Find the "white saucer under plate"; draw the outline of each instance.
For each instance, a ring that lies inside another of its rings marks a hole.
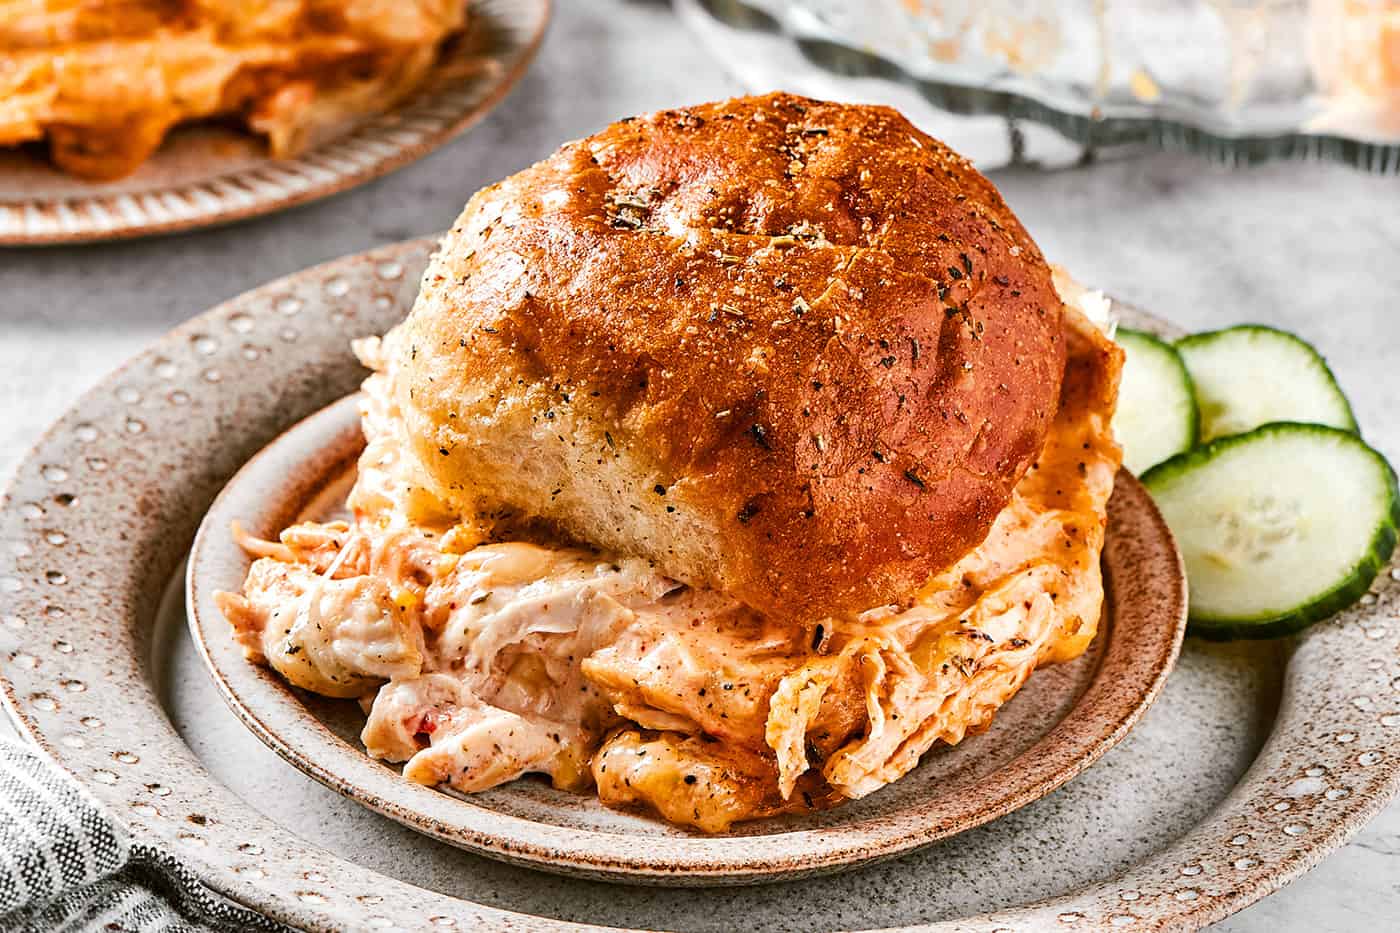
[[[131,825],[136,838],[173,850],[213,889],[305,929],[554,929],[567,922],[655,929],[891,928],[931,925],[943,930],[1191,928],[1222,918],[1288,882],[1340,845],[1400,789],[1400,570],[1387,570],[1361,604],[1293,641],[1220,646],[1188,639],[1159,699],[1124,740],[1061,789],[1005,817],[900,858],[822,878],[704,890],[628,886],[552,876],[476,856],[389,821],[310,780],[260,743],[222,703],[185,630],[182,567],[196,528],[222,486],[249,458],[299,419],[352,392],[364,374],[347,349],[349,338],[381,332],[405,314],[432,243],[419,240],[336,261],[252,291],[181,326],[99,384],[56,423],[19,467],[0,510],[0,661],[5,705],[21,730]],[[1160,321],[1129,314],[1135,326],[1163,326]]]

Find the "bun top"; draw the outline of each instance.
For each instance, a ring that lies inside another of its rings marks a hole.
[[[539,520],[577,540],[653,561],[680,581],[720,588],[765,613],[809,620],[907,599],[921,584],[981,542],[1040,448],[1057,407],[1065,361],[1060,302],[1041,254],[991,184],[963,159],[886,107],[843,105],[775,93],[656,113],[618,122],[473,197],[434,259],[397,345],[395,389],[419,458],[438,493],[466,512]]]

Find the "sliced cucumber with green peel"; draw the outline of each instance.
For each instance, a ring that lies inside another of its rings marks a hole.
[[[1200,412],[1200,439],[1204,441],[1247,432],[1265,423],[1286,421],[1316,423],[1354,432],[1358,429],[1350,406],[1321,355],[1305,341],[1287,332],[1260,325],[1241,325],[1179,339],[1176,345],[1194,383]]]
[[[1112,424],[1115,437],[1124,448],[1124,465],[1135,474],[1140,474],[1154,465],[1194,446],[1198,437],[1197,403],[1191,378],[1177,350],[1149,333],[1120,327],[1115,338],[1126,354],[1117,407]]]
[[[1244,434],[1223,438],[1177,456],[1148,471],[1142,478],[1173,532],[1185,560],[1190,592],[1190,632],[1210,638],[1263,638],[1292,633],[1345,608],[1363,595],[1394,549],[1399,512],[1396,477],[1388,462],[1353,433],[1316,424],[1271,423]]]

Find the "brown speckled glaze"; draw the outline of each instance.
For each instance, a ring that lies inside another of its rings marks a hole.
[[[185,324],[100,383],[55,424],[19,467],[0,508],[0,670],[5,704],[21,730],[131,825],[135,837],[171,848],[212,887],[294,925],[313,930],[364,928],[380,921],[412,929],[474,928],[559,929],[564,924],[434,893],[372,871],[310,844],[252,808],[212,776],[166,718],[153,679],[152,632],[163,590],[185,555],[199,522],[227,478],[296,420],[353,391],[363,374],[346,348],[348,338],[382,331],[406,311],[431,244],[423,240],[344,259],[262,287]],[[1269,738],[1240,782],[1191,829],[1121,871],[1059,896],[956,919],[930,930],[1192,928],[1222,918],[1282,885],[1336,848],[1400,789],[1400,619],[1400,567],[1383,574],[1362,604],[1290,643],[1283,691]],[[1113,814],[1085,813],[1085,833],[1128,830]],[[1115,529],[1113,540],[1129,550],[1144,543]],[[1127,563],[1112,581],[1118,591],[1133,571]],[[1139,316],[1131,324],[1161,326]]]
[[[179,128],[134,175],[112,182],[94,182],[66,175],[27,150],[0,149],[0,245],[34,245],[122,239],[220,224],[284,209],[354,187],[423,157],[478,121],[503,98],[527,67],[543,37],[553,0],[473,0],[469,34],[443,63],[442,74],[402,107],[367,120],[348,132],[297,157],[278,160],[269,159],[262,143],[248,134],[213,124]],[[471,68],[455,77],[451,68],[465,62]]]

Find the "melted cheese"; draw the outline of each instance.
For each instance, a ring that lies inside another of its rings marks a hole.
[[[242,594],[220,597],[251,657],[263,659],[293,683],[330,696],[360,696],[370,709],[362,740],[373,757],[404,762],[407,779],[475,792],[532,772],[548,774],[559,787],[595,789],[606,804],[647,806],[673,822],[719,832],[738,820],[819,807],[868,794],[905,774],[935,742],[955,743],[983,728],[1039,664],[1076,658],[1094,638],[1103,597],[1099,567],[1108,499],[1121,455],[1108,430],[1116,381],[1101,333],[1070,312],[1071,362],[1061,409],[1039,461],[1019,485],[983,543],[899,607],[877,607],[846,623],[826,622],[818,632],[775,625],[720,594],[681,586],[644,561],[520,542],[484,543],[481,529],[458,525],[419,483],[381,373],[366,381],[363,424],[368,442],[350,500],[352,522],[294,525],[275,543],[249,543],[258,555]],[[380,366],[377,342],[358,347],[370,365]]]

